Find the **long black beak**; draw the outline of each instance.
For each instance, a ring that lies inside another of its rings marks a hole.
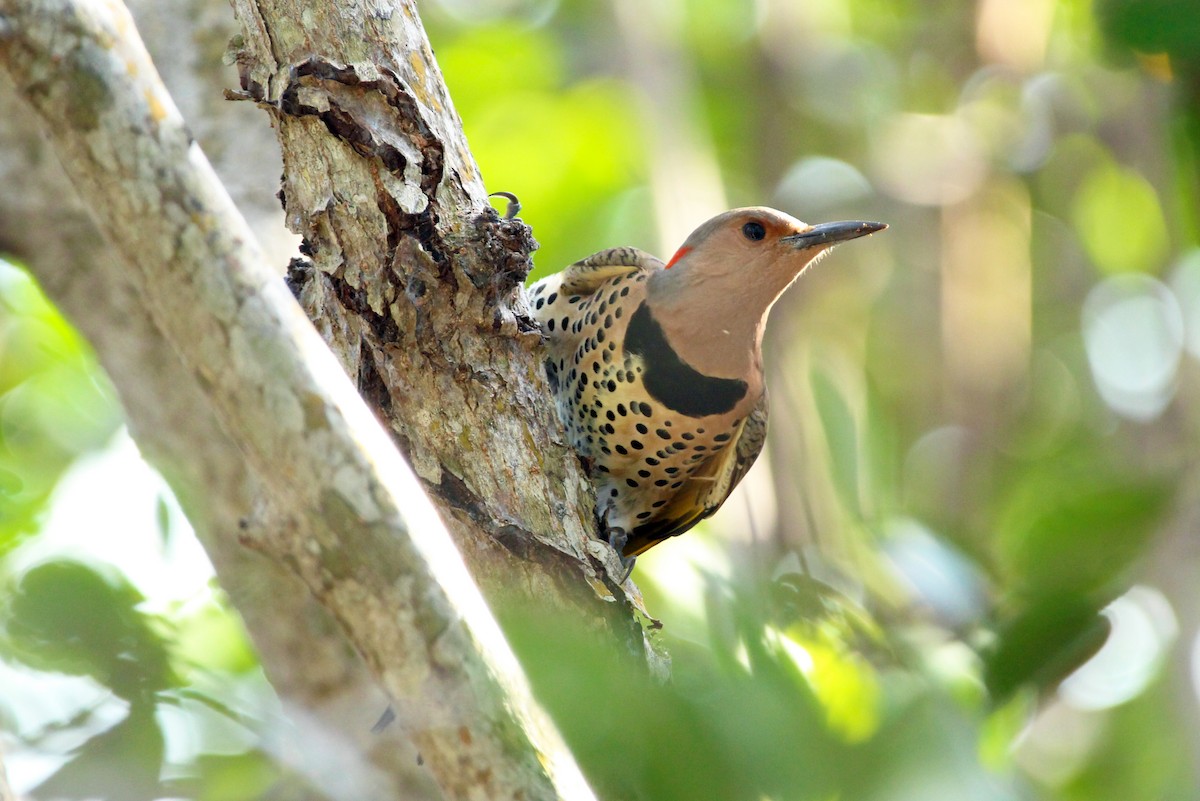
[[[815,225],[803,232],[783,237],[779,240],[789,244],[799,249],[804,249],[821,246],[827,246],[869,235],[887,228],[887,224],[878,222],[856,221],[841,221]]]

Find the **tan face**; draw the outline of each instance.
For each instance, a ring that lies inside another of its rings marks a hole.
[[[782,261],[793,275],[828,245],[806,253],[807,248],[798,248],[783,238],[808,230],[811,226],[784,213],[769,208],[755,207],[729,211],[708,221],[690,235],[671,263],[671,269],[677,265],[688,270],[692,279],[724,277],[751,280],[771,264]]]
[[[654,272],[647,282],[647,302],[672,346],[685,362],[709,376],[744,376],[757,361],[765,319],[774,302],[810,263],[834,245],[886,228],[883,224],[855,221],[810,225],[774,209],[755,207],[732,210],[712,218],[692,233],[664,270]]]

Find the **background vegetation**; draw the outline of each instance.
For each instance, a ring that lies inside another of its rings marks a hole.
[[[1200,560],[1197,445],[1200,402],[1200,17],[1192,0],[843,0],[632,3],[443,0],[421,10],[488,187],[517,193],[540,244],[535,277],[608,245],[631,244],[668,256],[693,226],[726,206],[771,204],[812,222],[859,217],[890,222],[888,233],[837,250],[776,306],[767,347],[774,406],[769,451],[739,494],[714,521],[642,558],[635,574],[674,660],[675,683],[656,686],[609,649],[545,614],[514,616],[507,624],[534,680],[603,798],[1038,799],[1193,799],[1200,784]],[[13,783],[44,797],[90,795],[107,781],[115,797],[257,798],[297,781],[271,743],[279,715],[234,617],[206,578],[173,500],[128,448],[114,396],[83,344],[18,267],[0,263],[0,709]],[[87,488],[112,472],[139,492],[118,499]]]

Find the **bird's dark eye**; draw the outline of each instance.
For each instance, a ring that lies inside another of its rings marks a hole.
[[[743,235],[748,239],[754,241],[762,240],[765,236],[766,232],[764,227],[760,222],[752,221],[743,225],[742,230]]]

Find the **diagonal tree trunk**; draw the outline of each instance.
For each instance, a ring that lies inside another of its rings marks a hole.
[[[280,758],[334,798],[418,798],[429,780],[417,766],[415,752],[396,726],[379,735],[370,730],[387,700],[340,634],[329,615],[287,568],[245,547],[238,539],[239,522],[258,504],[257,520],[266,528],[284,525],[283,517],[264,506],[262,489],[246,467],[243,455],[218,423],[194,377],[156,326],[131,281],[128,269],[99,234],[31,119],[22,114],[0,115],[0,185],[14,190],[0,192],[0,250],[17,256],[34,270],[43,288],[87,337],[118,391],[131,429],[144,456],[167,477],[215,567],[222,586],[247,626],[272,684],[298,731],[279,752]],[[341,760],[337,788],[322,779],[329,752],[354,755],[353,765]],[[0,79],[0,108],[18,108],[19,97]]]
[[[187,137],[128,23],[89,4],[0,2],[0,68],[45,124],[60,158],[113,247],[106,248],[74,217],[75,245],[95,258],[65,260],[79,271],[68,277],[34,253],[29,261],[54,298],[78,315],[121,390],[144,448],[164,459],[190,514],[200,521],[223,583],[235,565],[251,583],[256,570],[279,582],[285,564],[335,617],[387,692],[400,702],[418,695],[432,702],[400,706],[431,771],[448,797],[583,797],[586,792],[552,732],[543,733],[473,588],[438,540],[438,525],[406,482],[409,474],[323,361],[264,268],[246,230]],[[475,575],[494,598],[516,594],[574,608],[595,625],[641,644],[641,631],[597,558],[608,554],[591,539],[588,493],[543,392],[536,337],[523,329],[519,289],[530,245],[525,227],[486,211],[477,175],[412,7],[341,10],[239,6],[248,33],[241,60],[244,88],[276,114],[288,175],[285,188],[290,221],[304,233],[313,264],[294,264],[292,274],[301,296],[365,393],[375,402],[440,504]],[[259,603],[246,618],[256,639],[273,627],[294,627],[292,611]],[[269,558],[250,559],[229,545],[233,510],[243,539]],[[193,426],[203,431],[188,470],[172,471],[187,455]],[[270,674],[287,673],[269,662],[297,655],[262,650]],[[153,346],[118,332],[129,318]],[[284,23],[291,13],[322,35]]]

